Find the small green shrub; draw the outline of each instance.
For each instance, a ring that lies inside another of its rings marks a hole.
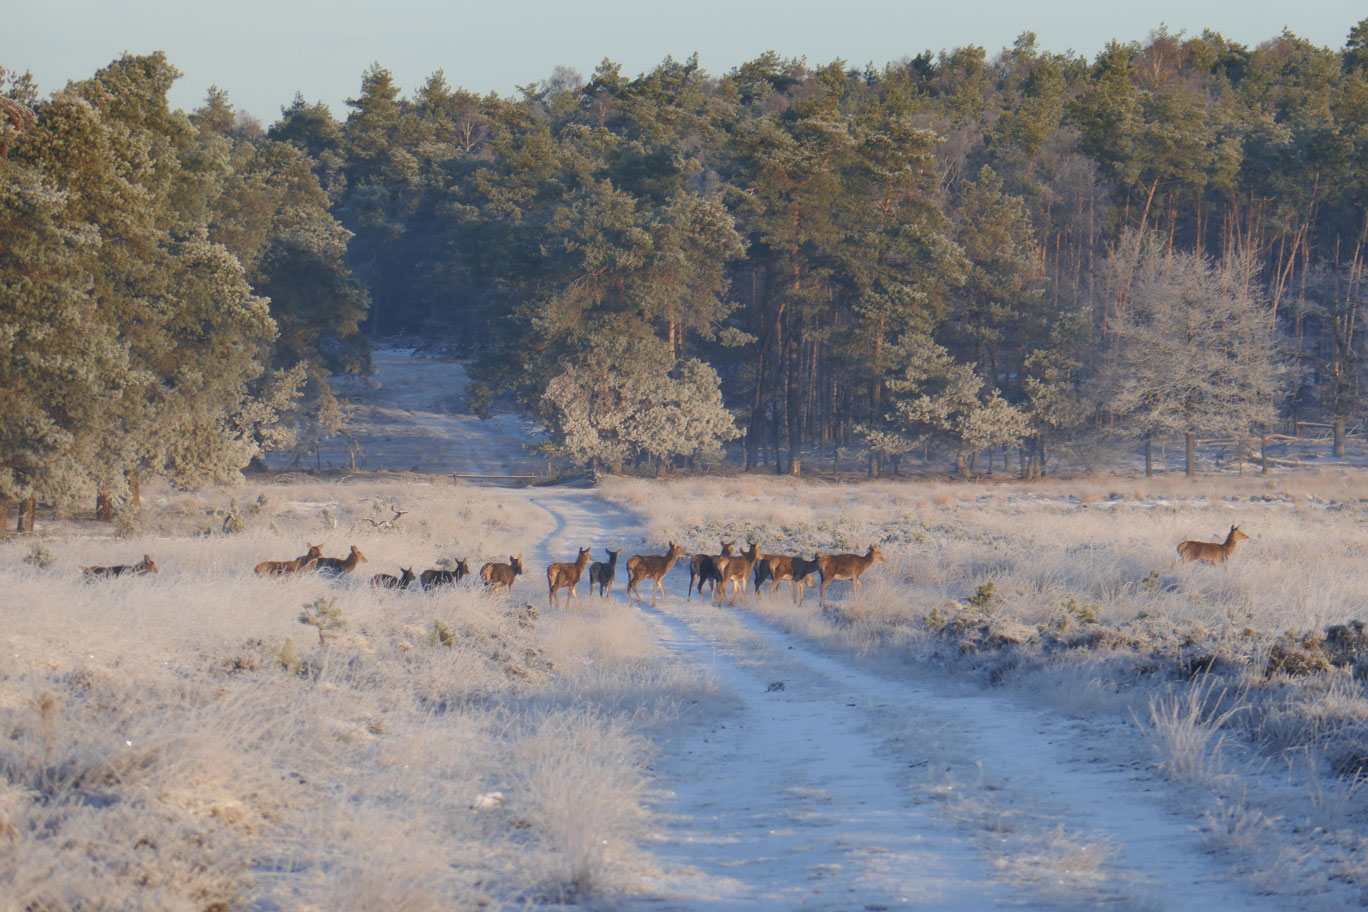
[[[270,500],[263,491],[255,502],[248,506],[248,513],[252,515],[260,515],[269,506]]]
[[[432,628],[427,640],[430,646],[443,646],[447,648],[452,648],[456,639],[456,635],[446,623],[439,619],[434,621]]]
[[[40,569],[44,569],[50,566],[55,560],[55,555],[41,543],[34,543],[29,553],[23,560],[24,563],[32,565]]]
[[[997,597],[997,591],[994,582],[990,580],[977,588],[974,595],[967,600],[970,605],[981,611],[986,611]]]
[[[346,629],[347,624],[341,615],[341,609],[335,606],[335,599],[320,597],[305,605],[298,618],[301,624],[317,627],[320,647],[326,646],[326,634]]]
[[[946,618],[940,614],[938,606],[934,606],[931,611],[924,619],[924,623],[929,630],[934,633],[938,633],[945,627],[948,622]]]
[[[1084,603],[1080,604],[1074,596],[1070,595],[1062,605],[1065,614],[1077,621],[1086,624],[1095,624],[1099,622],[1100,605],[1095,603]]]
[[[1141,590],[1150,594],[1157,594],[1161,588],[1161,575],[1159,569],[1154,569],[1147,576],[1140,581],[1138,585]]]
[[[303,664],[296,654],[294,649],[292,640],[287,639],[271,653],[271,658],[286,670],[293,674],[300,674],[303,669]]]
[[[246,530],[246,524],[241,514],[236,498],[233,498],[231,502],[222,524],[222,531],[226,534],[240,534]]]

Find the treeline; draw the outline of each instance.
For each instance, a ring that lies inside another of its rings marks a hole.
[[[470,345],[490,389],[511,389],[552,427],[564,453],[584,462],[715,460],[722,442],[739,437],[746,465],[799,473],[803,452],[864,451],[875,473],[915,451],[955,455],[967,470],[985,454],[1011,452],[1014,470],[1041,472],[1056,442],[1263,435],[1311,416],[1336,424],[1338,439],[1361,408],[1363,344],[1355,320],[1362,297],[1368,150],[1368,19],[1337,52],[1285,33],[1250,49],[1208,32],[1191,39],[1159,31],[1142,44],[1111,44],[1093,60],[1039,51],[1029,33],[994,58],[974,46],[864,70],[837,61],[822,68],[768,54],[717,78],[672,58],[634,80],[606,60],[587,80],[564,70],[510,98],[452,90],[439,72],[405,99],[381,66],[368,70],[344,124],[298,99],[269,133],[309,151],[353,239],[350,258],[372,295],[374,332],[416,331]]]
[[[86,330],[33,337],[32,377],[17,385],[36,419],[6,439],[0,499],[65,491],[64,458],[95,467],[87,484],[106,491],[144,470],[207,478],[262,444],[263,426],[234,414],[312,371],[364,368],[366,334],[419,333],[472,356],[486,396],[508,389],[549,424],[560,453],[605,467],[716,461],[731,440],[748,467],[800,473],[803,453],[861,452],[876,473],[912,454],[952,454],[967,472],[986,456],[1037,475],[1058,444],[1263,435],[1310,417],[1335,424],[1337,447],[1362,408],[1363,343],[1357,326],[1368,225],[1368,19],[1335,51],[1285,33],[1251,49],[1208,32],[1192,39],[1159,31],[1143,43],[1111,44],[1094,59],[1041,52],[1029,33],[995,57],[974,46],[865,69],[764,55],[718,77],[673,58],[635,79],[607,60],[587,79],[564,69],[510,97],[452,89],[439,71],[406,97],[381,65],[367,71],[343,121],[299,96],[267,130],[237,115],[217,90],[190,116],[167,111],[163,94],[173,73],[162,58],[128,58],[42,102],[23,78],[7,80],[13,112],[0,135],[5,219],[24,221],[33,253],[0,252],[7,307]],[[243,315],[270,313],[210,354],[186,313],[237,281]],[[228,273],[212,290],[175,279],[190,256],[214,258]],[[67,378],[58,365],[73,337],[102,370]],[[182,379],[209,357],[226,359],[227,368]],[[37,283],[24,270],[41,255],[54,258]],[[51,410],[46,390],[61,388],[72,404]],[[114,413],[89,414],[89,402],[121,402]]]

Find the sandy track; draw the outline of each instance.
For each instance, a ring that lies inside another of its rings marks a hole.
[[[998,908],[1190,910],[1278,908],[1228,879],[1184,821],[1162,804],[1168,790],[1149,774],[1147,765],[1114,749],[1115,730],[1099,731],[977,689],[959,691],[865,673],[849,658],[827,655],[744,612],[685,601],[686,565],[680,562],[668,579],[668,602],[646,611],[673,660],[706,667],[736,704],[723,723],[679,734],[664,745],[655,769],[661,788],[658,828],[650,845],[660,870],[645,889],[639,903],[658,909],[883,909],[904,906],[948,911]],[[544,489],[523,495],[552,515],[557,526],[542,545],[543,560],[563,560],[580,546],[627,545],[622,564],[641,539],[633,518],[590,492]],[[615,594],[625,598],[625,569]]]

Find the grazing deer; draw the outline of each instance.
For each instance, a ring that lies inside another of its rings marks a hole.
[[[367,562],[366,556],[354,545],[350,549],[349,555],[345,558],[338,558],[322,557],[318,558],[314,568],[317,572],[334,575],[349,574],[362,562]]]
[[[454,585],[471,573],[466,560],[461,559],[456,562],[456,568],[449,570],[435,568],[423,571],[419,578],[421,588],[427,590],[440,585]]]
[[[507,564],[490,562],[483,565],[480,572],[481,578],[488,590],[493,591],[503,590],[509,591],[517,575],[521,574],[523,568],[521,556],[510,558]]]
[[[572,599],[578,603],[577,586],[591,557],[591,549],[586,547],[579,550],[576,560],[572,563],[553,563],[547,566],[547,576],[549,592],[549,605],[559,608],[558,589],[567,588]]]
[[[821,580],[819,591],[819,602],[825,606],[825,589],[832,581],[847,580],[852,581],[854,593],[858,593],[861,584],[860,577],[875,563],[884,563],[885,559],[879,550],[877,544],[871,544],[867,553],[863,556],[849,553],[828,555],[817,554],[816,559]]]
[[[632,593],[636,594],[638,607],[642,603],[637,585],[643,580],[649,579],[653,581],[652,606],[656,605],[655,596],[656,590],[660,591],[662,599],[666,598],[663,582],[663,578],[679,558],[684,556],[685,552],[677,543],[671,541],[666,555],[633,555],[627,563],[629,578],[628,590],[630,603]]]
[[[818,562],[816,558],[808,560],[798,556],[774,555],[765,555],[755,566],[755,586],[757,595],[763,582],[770,580],[770,595],[772,596],[780,582],[786,580],[790,582],[791,594],[796,604],[801,604],[804,600],[810,576],[818,570]]]
[[[615,579],[616,566],[621,550],[604,549],[609,558],[608,562],[594,562],[589,566],[590,578],[590,590],[592,595],[594,585],[599,585],[599,593],[601,597],[607,597],[611,592],[612,586]]]
[[[1202,561],[1216,565],[1225,564],[1239,541],[1248,540],[1249,536],[1241,531],[1236,525],[1232,525],[1225,541],[1220,543],[1205,542],[1192,540],[1181,542],[1177,547],[1178,556],[1182,562]]]
[[[417,579],[411,569],[401,568],[401,576],[397,578],[388,574],[377,574],[372,577],[372,587],[405,590]]]
[[[697,581],[698,591],[702,599],[702,585],[706,582],[711,583],[715,591],[719,578],[717,572],[717,562],[719,558],[731,556],[733,552],[734,542],[722,541],[720,555],[697,554],[692,557],[690,563],[690,584],[686,599],[691,601],[691,597],[695,582]]]
[[[719,557],[716,562],[716,568],[719,579],[714,588],[714,604],[720,607],[723,590],[731,582],[731,595],[728,605],[734,606],[738,591],[746,592],[748,579],[755,564],[759,558],[758,542],[752,541],[749,550],[740,555]]]
[[[307,550],[306,554],[292,560],[280,561],[264,561],[255,566],[255,573],[262,575],[281,575],[312,571],[317,561],[321,558],[323,545],[307,544]]]
[[[125,574],[134,575],[157,574],[159,569],[148,554],[144,554],[143,559],[140,563],[129,565],[99,566],[81,567],[85,576],[92,578],[114,578]]]

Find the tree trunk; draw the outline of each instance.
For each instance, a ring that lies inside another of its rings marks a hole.
[[[8,523],[8,505],[6,501],[0,498],[0,530],[3,530]]]
[[[1333,428],[1333,456],[1343,458],[1346,454],[1345,438],[1346,436],[1346,418],[1342,415],[1336,415],[1334,419]]]
[[[35,531],[36,498],[30,497],[22,501],[20,505],[16,531],[20,533],[31,533]]]
[[[1190,432],[1185,432],[1185,475],[1189,478],[1195,477],[1195,438],[1194,434]]]
[[[95,520],[101,522],[112,522],[114,519],[114,502],[112,496],[105,492],[99,492],[97,496],[95,511]]]
[[[1265,434],[1260,437],[1261,463],[1262,463],[1261,474],[1269,474],[1268,436]]]
[[[1144,439],[1144,452],[1145,474],[1147,478],[1153,476],[1153,463],[1152,440],[1150,435],[1146,435]]]
[[[141,510],[140,481],[137,470],[130,470],[126,472],[126,476],[129,489],[129,498],[128,505],[136,516],[141,517]]]
[[[789,474],[796,477],[801,475],[801,451],[803,439],[803,388],[804,372],[802,368],[803,335],[801,331],[790,328],[788,344],[789,349],[786,410],[789,459]]]

